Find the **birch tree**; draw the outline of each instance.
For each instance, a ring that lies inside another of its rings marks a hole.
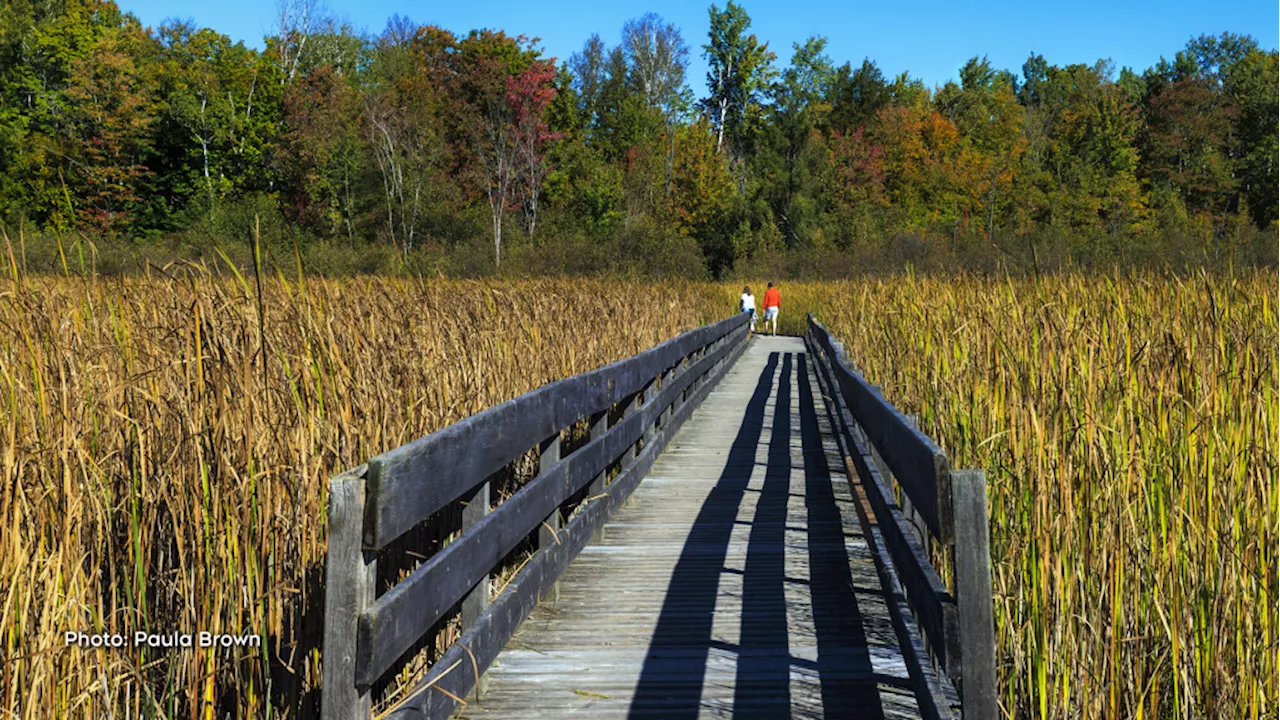
[[[438,93],[427,75],[419,71],[413,59],[412,34],[404,33],[404,28],[395,24],[380,38],[373,70],[375,82],[365,96],[365,135],[381,177],[387,229],[391,243],[407,254],[416,246],[424,204],[429,200],[432,175],[438,174],[442,149],[440,128]]]
[[[626,57],[632,84],[639,92],[644,105],[648,110],[659,114],[662,119],[661,143],[663,152],[664,190],[669,197],[672,190],[675,144],[675,127],[691,103],[691,94],[685,85],[685,73],[687,68],[689,51],[677,27],[654,13],[648,13],[641,17],[628,21],[623,28],[623,49]]]
[[[777,58],[768,48],[768,44],[759,42],[754,34],[746,34],[751,20],[742,7],[730,0],[722,12],[714,3],[709,10],[710,18],[709,42],[702,47],[709,66],[707,77],[710,94],[703,102],[717,135],[717,152],[724,152],[726,135],[732,152],[743,153],[742,140],[760,111],[760,99],[775,73],[771,63]]]

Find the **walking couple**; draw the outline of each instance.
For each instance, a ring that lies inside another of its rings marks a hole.
[[[769,282],[763,301],[764,305],[766,325],[771,323],[772,334],[776,336],[777,328],[777,318],[780,307],[780,292],[773,282]],[[756,314],[755,298],[749,287],[745,287],[740,299],[741,303],[741,311],[751,313],[751,332],[755,332]]]

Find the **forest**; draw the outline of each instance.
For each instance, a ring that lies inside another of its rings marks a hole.
[[[757,35],[742,4],[710,5],[708,36],[694,39],[652,12],[590,37],[570,58],[546,58],[536,39],[491,28],[459,34],[395,15],[375,34],[340,23],[309,0],[285,0],[262,51],[182,20],[148,28],[109,0],[17,0],[0,7],[0,222],[31,268],[53,270],[89,260],[108,270],[183,258],[244,258],[256,237],[272,255],[323,273],[578,274],[713,277],[759,273],[822,277],[904,266],[986,268],[1129,264],[1275,264],[1277,217],[1277,53],[1245,35],[1200,36],[1144,71],[1106,61],[1055,66],[1036,53],[1012,71],[975,56],[959,69],[959,81],[931,88],[906,73],[888,78],[873,61],[832,59],[820,35],[783,51]],[[686,73],[694,52],[708,60],[705,82]]]

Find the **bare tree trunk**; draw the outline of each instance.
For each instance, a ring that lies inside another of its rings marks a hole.
[[[416,236],[416,224],[419,212],[419,204],[421,193],[421,173],[414,184],[413,200],[407,236],[405,253],[406,257],[409,251],[413,248]]]
[[[504,126],[505,120],[499,109],[491,108],[483,132],[487,137],[489,145],[486,149],[480,141],[480,135],[472,136],[479,146],[478,153],[485,170],[487,185],[487,195],[491,207],[495,256],[495,271],[500,270],[500,256],[502,225],[507,200],[510,195],[512,178],[516,157],[512,138]]]
[[[203,157],[203,173],[206,184],[209,206],[209,212],[212,213],[214,205],[214,193],[211,178],[209,158],[208,139],[203,134],[196,137],[201,144]]]
[[[500,258],[501,236],[502,212],[499,210],[495,212],[493,221],[494,229],[495,272],[500,270]]]
[[[536,228],[539,196],[540,192],[538,186],[530,187],[527,216],[527,231],[529,238],[533,237]]]
[[[277,0],[277,15],[279,23],[279,49],[282,75],[281,84],[286,85],[291,83],[296,75],[305,46],[311,34],[316,31],[320,22],[316,0]],[[296,41],[296,47],[291,46]]]
[[[354,240],[354,232],[352,219],[353,211],[353,202],[352,187],[350,175],[350,167],[349,163],[344,163],[344,220],[348,233],[349,240]]]
[[[728,101],[727,97],[720,100],[720,115],[717,132],[717,153],[722,152],[725,117],[726,119]]]
[[[673,119],[669,117],[666,124],[666,129],[664,167],[664,189],[666,197],[671,197],[674,171],[675,139],[675,123]]]
[[[388,214],[387,225],[388,229],[391,234],[391,241],[393,245],[397,244],[395,237],[395,229],[394,212],[393,197],[386,178],[384,175],[384,193],[386,200],[386,205]]]
[[[387,228],[391,236],[391,244],[398,247],[395,209],[399,193],[397,180],[399,172],[396,160],[396,143],[387,124],[387,119],[381,116],[377,107],[370,103],[367,113],[369,121],[375,132],[372,142],[375,157],[384,182],[384,195],[387,212]]]
[[[730,93],[727,83],[732,76],[733,68],[733,64],[731,60],[723,73],[720,85],[721,96],[719,100],[720,110],[720,117],[718,125],[717,140],[717,153],[722,152],[725,122],[727,115],[727,111],[730,99]]]

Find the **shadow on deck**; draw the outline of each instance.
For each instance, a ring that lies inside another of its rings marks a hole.
[[[800,339],[757,338],[674,439],[626,506],[607,524],[602,538],[588,546],[560,580],[557,600],[543,603],[521,627],[486,676],[487,691],[458,712],[464,718],[590,717],[595,718],[874,718],[919,716],[871,556],[857,521],[852,498],[825,415],[815,409],[816,382]]]

